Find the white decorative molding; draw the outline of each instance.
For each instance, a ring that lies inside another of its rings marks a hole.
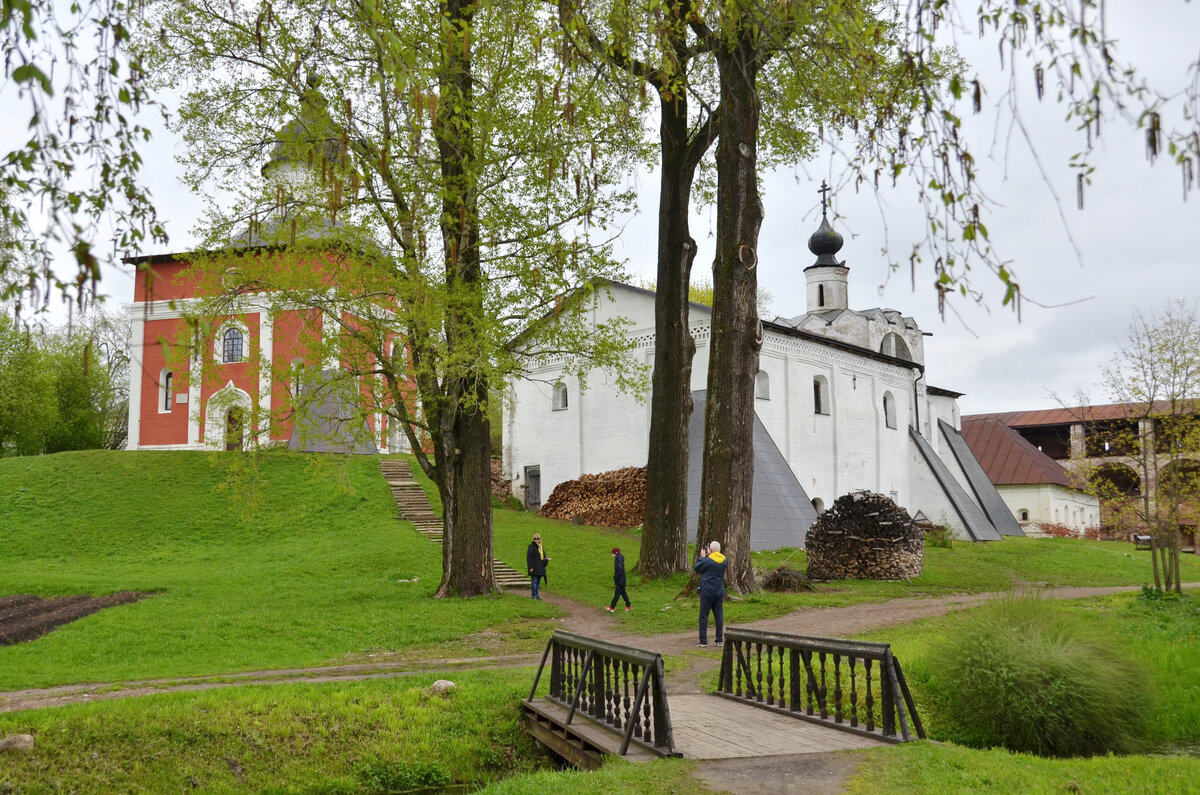
[[[128,428],[126,449],[133,450],[140,446],[141,389],[143,377],[145,321],[135,316],[131,324],[128,412]]]

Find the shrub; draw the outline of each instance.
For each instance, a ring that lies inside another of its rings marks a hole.
[[[951,528],[945,524],[939,525],[930,525],[925,528],[925,543],[926,547],[933,547],[951,549],[954,536]]]
[[[1150,679],[1140,667],[1100,635],[1044,597],[1029,593],[1006,595],[968,613],[933,653],[939,662],[931,673],[932,695],[946,729],[955,741],[978,747],[1004,747],[1013,751],[1061,757],[1132,751],[1136,748],[1152,706]]]
[[[357,772],[360,781],[364,788],[373,793],[404,793],[418,791],[443,789],[451,783],[451,777],[441,766],[434,762],[414,762],[371,760],[360,765]]]

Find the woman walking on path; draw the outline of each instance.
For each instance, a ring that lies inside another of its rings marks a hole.
[[[618,547],[613,547],[612,552],[614,563],[614,594],[610,606],[604,608],[609,612],[614,612],[619,598],[623,598],[625,602],[625,612],[632,611],[632,605],[626,590],[626,576],[624,558]]]
[[[546,579],[546,565],[550,560],[545,553],[540,534],[535,534],[527,550],[527,566],[531,582],[531,599],[540,600],[539,591],[539,581]]]

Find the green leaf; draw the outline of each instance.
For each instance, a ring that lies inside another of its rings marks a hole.
[[[12,76],[13,80],[18,83],[25,83],[35,80],[39,83],[44,93],[48,95],[53,95],[53,91],[51,83],[48,77],[36,64],[27,63],[18,67],[13,71]]]

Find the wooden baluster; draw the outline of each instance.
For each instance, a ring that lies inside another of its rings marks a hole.
[[[624,693],[622,703],[622,726],[627,725],[629,718],[630,707],[631,703],[630,688],[630,665],[628,661],[623,661],[621,665],[622,667],[622,681]]]
[[[760,642],[755,644],[756,661],[757,665],[756,676],[756,691],[755,696],[757,702],[763,702],[762,684],[763,680],[762,669],[762,644]]]
[[[773,706],[775,702],[774,693],[774,668],[773,664],[774,656],[773,657],[774,648],[771,644],[767,644],[767,696],[766,703]]]
[[[800,671],[800,654],[798,649],[791,649],[789,652],[789,668],[790,696],[789,709],[794,712],[801,709],[801,697],[800,684],[801,680]]]
[[[632,680],[634,694],[638,691],[640,684],[642,670],[640,666],[634,665],[632,668]],[[639,738],[642,736],[641,729],[641,723],[637,714],[631,714],[631,719],[634,724],[633,735]]]
[[[805,681],[805,689],[807,705],[806,714],[810,716],[814,715],[814,699],[815,683],[813,680],[811,668],[811,659],[812,655],[810,651],[803,651],[802,656],[805,663],[806,670]]]
[[[865,704],[866,706],[866,727],[868,731],[874,731],[875,726],[873,710],[874,702],[872,691],[872,661],[869,657],[864,660],[865,675],[867,691]]]
[[[610,719],[614,726],[619,728],[622,724],[621,720],[620,703],[621,694],[620,661],[614,658],[610,660],[611,665],[610,682],[611,687],[610,692]]]
[[[857,660],[855,656],[849,656],[850,683],[850,723],[851,727],[857,727],[858,723],[857,715],[858,709],[858,705],[856,683],[856,673],[855,669]]]
[[[828,719],[828,693],[826,669],[826,658],[827,656],[825,652],[819,652],[820,664],[820,716],[824,719]]]
[[[743,694],[742,683],[743,671],[741,663],[743,656],[744,649],[740,641],[734,641],[735,645],[733,651],[733,664],[735,680],[735,690],[734,695],[740,698]]]
[[[834,663],[835,685],[834,691],[835,723],[842,723],[842,693],[840,672],[841,654],[834,654],[833,659]]]
[[[643,703],[643,730],[642,735],[649,743],[653,744],[654,740],[652,716],[651,713],[651,705],[654,700],[653,695],[649,688],[653,688],[655,683],[651,681]],[[654,673],[648,668],[643,671],[643,676],[648,677],[652,677]]]
[[[563,647],[556,642],[552,645],[550,682],[549,693],[551,697],[562,699],[562,683]]]

